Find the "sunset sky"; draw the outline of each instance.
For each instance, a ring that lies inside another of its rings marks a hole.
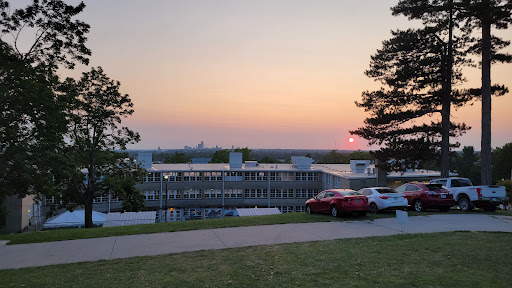
[[[122,92],[130,94],[136,113],[123,123],[141,134],[142,141],[128,148],[154,149],[159,146],[163,148],[182,148],[186,145],[194,146],[204,140],[206,146],[263,148],[370,149],[364,140],[356,137],[352,144],[348,131],[362,126],[367,114],[353,103],[361,99],[361,92],[380,88],[380,84],[365,76],[364,72],[369,66],[370,57],[390,35],[390,30],[418,25],[402,17],[391,17],[390,7],[396,4],[399,0],[317,0],[313,1],[291,0],[264,0],[252,1],[226,0],[138,1],[116,0],[102,1],[86,1],[87,8],[78,18],[92,25],[87,46],[93,51],[90,66],[102,66],[108,76],[121,82]],[[512,95],[493,99],[493,148],[512,141]],[[480,150],[480,101],[474,105],[452,113],[454,122],[467,122],[473,129],[459,139],[462,144]],[[512,64],[493,66],[492,81],[512,87]],[[468,86],[480,87],[479,70],[467,69]],[[78,77],[80,72],[90,69],[82,66],[74,71],[62,75]],[[498,33],[508,40],[512,39],[511,29]]]

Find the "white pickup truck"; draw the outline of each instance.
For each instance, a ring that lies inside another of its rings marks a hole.
[[[431,180],[430,183],[434,183],[441,184],[450,190],[453,195],[453,197],[462,211],[470,211],[473,207],[482,208],[487,211],[495,211],[498,204],[506,204],[507,200],[505,187],[501,186],[473,186],[470,180],[466,178],[461,178],[453,177],[451,178],[444,178]]]

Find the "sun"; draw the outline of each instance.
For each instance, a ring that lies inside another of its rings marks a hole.
[[[354,138],[350,138],[347,140],[351,143],[352,143],[356,140]]]

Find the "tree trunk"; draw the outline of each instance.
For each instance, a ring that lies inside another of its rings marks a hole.
[[[92,218],[93,204],[93,198],[95,197],[87,197],[85,205],[85,228],[93,228],[94,226]]]
[[[491,16],[484,14],[482,21],[482,119],[481,150],[481,175],[482,185],[492,185],[491,151],[491,25],[488,17]]]
[[[450,9],[449,36],[447,46],[443,54],[445,60],[442,63],[443,86],[442,101],[442,122],[441,135],[442,133],[441,148],[441,177],[445,178],[449,177],[450,143],[450,132],[451,124],[450,119],[452,96],[451,98],[452,89],[451,80],[452,82],[453,58],[453,13]]]

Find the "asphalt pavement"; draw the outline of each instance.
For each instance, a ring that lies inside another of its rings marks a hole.
[[[491,231],[512,232],[512,216],[505,216],[462,214],[449,214],[408,217],[404,227],[394,218],[379,219],[372,221],[354,221],[285,224],[211,229],[203,230],[134,235],[28,244],[6,245],[7,241],[0,241],[0,269],[11,269],[71,263],[176,253],[204,250],[208,250],[299,242],[331,240],[335,239],[393,235],[405,233],[427,233],[457,231]]]

